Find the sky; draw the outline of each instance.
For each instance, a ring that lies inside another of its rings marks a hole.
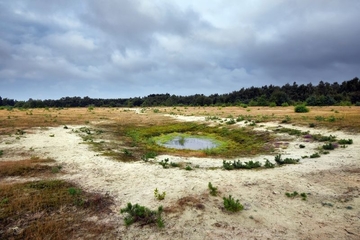
[[[41,99],[57,99],[68,96],[88,96],[94,98],[127,98],[166,93],[185,96],[196,94],[222,94],[253,86],[258,87],[266,85],[303,84],[325,82],[340,82],[360,76],[360,1],[356,0],[175,0],[85,0],[81,1],[67,0],[0,0],[0,96],[16,100]]]

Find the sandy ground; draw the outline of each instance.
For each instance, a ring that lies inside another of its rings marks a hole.
[[[260,170],[239,170],[229,171],[221,169],[223,159],[164,156],[158,156],[152,163],[140,161],[131,163],[118,162],[91,150],[78,134],[72,131],[82,126],[59,127],[29,130],[24,136],[17,140],[12,137],[2,137],[0,145],[6,154],[0,160],[25,158],[19,154],[13,155],[8,152],[16,153],[32,151],[35,156],[53,158],[63,166],[63,178],[77,183],[87,190],[110,194],[114,199],[113,213],[102,219],[93,218],[88,221],[103,221],[116,225],[116,233],[119,239],[360,239],[360,135],[322,129],[305,128],[281,124],[284,126],[326,135],[335,135],[339,139],[353,139],[354,143],[346,148],[339,148],[326,155],[313,159],[302,159],[299,164]],[[135,225],[125,228],[120,210],[129,202],[136,203],[155,209],[162,204],[168,211],[164,214],[165,228],[160,230],[155,227],[140,227]],[[302,138],[293,138],[289,141],[289,135],[283,135],[284,142],[288,146],[277,150],[285,157],[299,158],[316,152],[315,148],[324,144],[307,142]],[[238,213],[229,213],[224,210],[222,197],[230,195],[239,200],[246,208]],[[192,172],[176,168],[164,169],[155,162],[168,158],[173,162],[188,162],[197,167]],[[296,198],[292,199],[285,196],[285,192],[306,192],[308,196],[306,201]],[[274,155],[239,159],[244,162],[250,160],[263,162],[267,159],[274,163]],[[153,192],[155,188],[167,193],[164,201],[155,200]],[[220,193],[218,197],[209,196],[208,181],[219,189]],[[168,116],[174,117],[181,121],[204,121],[203,117]],[[264,131],[269,127],[277,127],[279,123],[266,123],[256,128]],[[304,144],[306,148],[300,149],[298,144]]]

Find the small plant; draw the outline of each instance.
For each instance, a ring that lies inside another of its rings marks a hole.
[[[331,143],[329,143],[324,145],[321,147],[325,150],[334,150],[335,149],[335,145]]]
[[[316,127],[317,126],[313,123],[309,123],[309,127],[312,128]]]
[[[180,164],[179,163],[171,162],[170,161],[170,166],[173,167],[180,167]]]
[[[130,203],[128,203],[126,208],[121,209],[120,211],[122,214],[125,213],[127,214],[124,219],[125,225],[128,226],[136,222],[141,222],[143,226],[144,225],[148,224],[152,224],[156,223],[159,228],[163,228],[164,226],[164,222],[162,218],[161,217],[162,211],[163,213],[163,208],[162,206],[158,207],[157,211],[150,210],[150,209],[144,206],[142,206],[138,204],[133,205]]]
[[[146,162],[151,158],[155,158],[157,155],[157,153],[153,152],[149,152],[145,153],[142,157],[142,160]]]
[[[296,191],[292,192],[293,193],[286,192],[285,195],[290,198],[294,198],[299,196],[301,197],[303,201],[307,200],[307,195],[306,193],[302,193],[300,194]]]
[[[4,152],[2,151],[4,150],[0,150],[0,158],[2,156]]]
[[[307,194],[306,193],[302,193],[299,195],[303,198],[301,199],[305,201],[306,199],[307,201]]]
[[[300,143],[299,148],[305,148],[305,145],[301,144]]]
[[[279,154],[275,156],[275,162],[279,164],[279,165],[290,164],[296,164],[301,160],[299,159],[288,158],[282,159],[280,154]]]
[[[69,194],[72,196],[80,195],[81,194],[81,190],[73,187],[72,187],[68,189]]]
[[[233,164],[229,161],[230,162],[228,162],[224,160],[223,161],[223,165],[224,169],[229,170],[233,170],[234,168]]]
[[[230,120],[226,122],[226,124],[231,125],[236,123],[235,119],[231,118]]]
[[[166,196],[166,192],[164,191],[161,195],[159,192],[157,188],[154,190],[154,195],[156,199],[160,200],[164,200],[165,196]]]
[[[186,141],[185,137],[184,136],[180,136],[178,140],[178,142],[181,146],[185,146],[184,145]]]
[[[275,166],[276,165],[272,163],[267,159],[264,165],[265,168],[274,168]]]
[[[68,129],[68,126],[65,125],[63,128],[64,129]]]
[[[194,169],[189,165],[188,164],[185,168],[185,170],[190,171]]]
[[[217,191],[217,187],[214,187],[211,183],[210,181],[208,184],[208,188],[210,191],[210,195],[215,196],[217,196],[218,192]]]
[[[351,139],[341,139],[337,142],[340,144],[353,144],[353,140]]]
[[[51,170],[52,173],[59,173],[62,168],[62,166],[58,165],[60,166],[53,166]]]
[[[163,160],[160,161],[162,162],[159,162],[160,166],[161,164],[163,168],[169,168],[169,159],[167,158]]]
[[[303,105],[299,105],[295,106],[295,109],[294,109],[296,113],[304,113],[309,112],[309,110],[306,106],[302,104]]]
[[[49,137],[55,137],[55,134],[50,134]]]
[[[319,158],[320,156],[320,154],[319,153],[315,153],[311,155],[310,154],[310,158]]]
[[[226,210],[233,212],[237,212],[243,210],[243,205],[241,205],[238,199],[236,201],[230,194],[228,198],[224,197],[223,198],[223,203]]]
[[[132,156],[132,153],[127,149],[123,149],[123,153],[127,156]]]

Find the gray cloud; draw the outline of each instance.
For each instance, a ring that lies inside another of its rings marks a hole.
[[[162,0],[150,1],[137,0],[73,1],[31,1],[15,0],[10,2],[0,1],[0,96],[25,100],[29,98],[59,98],[64,96],[121,97],[144,96],[153,93],[167,93],[181,95],[200,93],[206,94],[230,92],[245,87],[273,84],[278,85],[295,82],[302,83],[317,82],[321,80],[332,82],[350,79],[358,75],[360,67],[360,45],[358,39],[360,28],[357,22],[360,5],[358,1],[323,0],[315,1],[306,0],[284,1],[270,0],[265,2],[256,0],[238,1],[175,1],[171,3]]]

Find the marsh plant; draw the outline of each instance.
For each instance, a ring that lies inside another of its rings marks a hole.
[[[124,218],[125,225],[128,226],[136,222],[140,222],[143,225],[152,224],[156,224],[159,228],[163,228],[164,226],[164,222],[161,216],[161,215],[163,211],[163,207],[161,206],[158,207],[158,210],[151,210],[148,208],[144,206],[137,204],[134,205],[130,203],[128,203],[126,207],[120,210],[121,214],[126,214]]]
[[[238,199],[235,200],[230,194],[228,198],[224,197],[223,196],[223,201],[224,207],[225,209],[231,212],[236,212],[240,211],[244,209],[243,205],[240,203]]]

